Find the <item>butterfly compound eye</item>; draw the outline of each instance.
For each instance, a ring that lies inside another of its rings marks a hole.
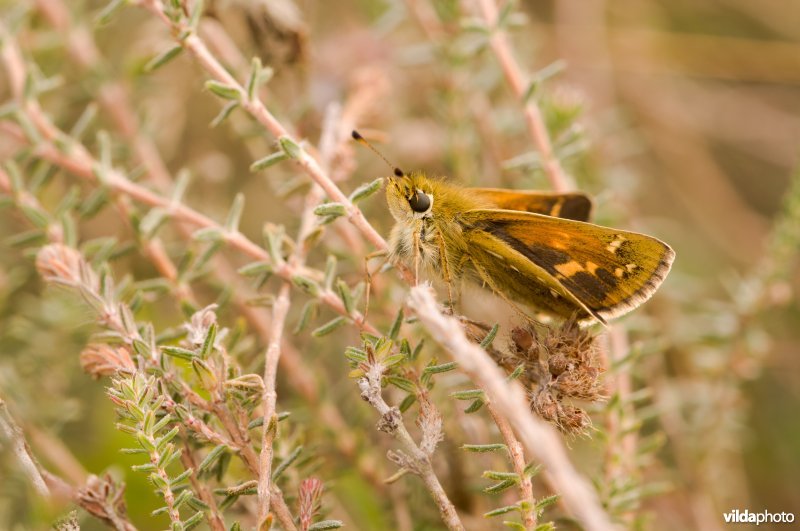
[[[412,210],[419,213],[423,213],[429,210],[431,206],[431,198],[426,194],[420,190],[416,190],[412,196],[408,200],[410,206]]]

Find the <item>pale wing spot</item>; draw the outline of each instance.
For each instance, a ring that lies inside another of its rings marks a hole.
[[[554,299],[558,299],[560,296],[560,294],[555,290],[551,288],[550,290],[550,294],[552,295]]]
[[[551,208],[550,215],[554,217],[559,217],[562,208],[564,203],[564,198],[562,197],[557,200],[557,201],[555,205]]]
[[[614,272],[614,275],[619,278],[621,278],[624,276],[625,272],[625,271],[623,268],[617,267]]]
[[[573,260],[562,264],[555,265],[554,268],[560,274],[566,277],[571,277],[577,273],[585,271],[584,267],[579,264],[578,262]]]
[[[638,265],[634,263],[630,263],[625,266],[628,272],[631,272],[638,268]]]
[[[505,261],[505,257],[504,257],[501,255],[492,251],[493,250],[486,249],[485,251],[493,256],[498,259]]]
[[[586,270],[591,274],[595,276],[596,276],[596,272],[599,267],[598,265],[592,262],[588,261],[586,263]]]
[[[616,239],[611,242],[606,248],[607,251],[614,255],[621,246],[626,239],[623,235],[616,235],[615,237]]]
[[[559,250],[566,251],[568,248],[568,244],[571,240],[571,236],[569,233],[561,232],[554,232],[550,241],[549,244],[552,247]]]

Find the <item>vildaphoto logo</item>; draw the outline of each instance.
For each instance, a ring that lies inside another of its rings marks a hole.
[[[790,512],[779,512],[773,513],[765,510],[760,512],[752,512],[746,509],[744,510],[735,509],[723,514],[725,523],[749,523],[759,525],[763,523],[793,523],[795,520],[795,515]]]

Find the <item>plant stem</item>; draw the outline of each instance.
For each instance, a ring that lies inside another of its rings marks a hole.
[[[290,288],[288,283],[283,283],[273,306],[271,326],[271,336],[265,355],[264,381],[265,389],[263,400],[263,421],[261,447],[258,469],[258,518],[259,528],[265,522],[270,510],[270,484],[272,471],[273,449],[273,443],[278,430],[276,408],[277,393],[276,388],[277,368],[281,353],[282,336],[285,322],[290,303],[289,292]]]
[[[246,90],[219,62],[210,51],[202,40],[184,21],[174,22],[165,16],[163,4],[160,0],[147,0],[142,4],[170,28],[178,43],[193,55],[200,66],[216,81],[234,89],[239,93],[239,101],[243,108],[277,139],[285,138],[292,139],[292,135],[270,112],[257,96],[250,98]],[[330,199],[344,205],[348,219],[377,250],[382,251],[387,249],[387,243],[366,219],[361,211],[333,181],[314,158],[301,148],[295,161],[308,176],[323,189]],[[405,280],[409,282],[413,281],[410,270],[398,264],[398,270]],[[181,40],[176,37],[187,32],[188,36]],[[292,140],[296,144],[300,144]]]
[[[495,407],[491,402],[487,402],[487,407],[491,416],[498,428],[508,448],[510,460],[515,473],[519,476],[520,482],[519,486],[521,501],[528,502],[528,508],[520,511],[525,529],[531,530],[535,529],[537,522],[537,518],[535,508],[535,503],[531,478],[525,474],[526,463],[522,445],[515,435],[509,422]]]
[[[516,382],[509,384],[502,371],[483,349],[468,340],[458,321],[440,313],[430,286],[421,285],[411,289],[408,306],[412,308],[432,337],[450,353],[452,357],[469,376],[484,389],[487,396],[497,409],[510,423],[531,455],[545,466],[545,477],[561,495],[568,510],[590,531],[607,531],[613,529],[610,519],[601,506],[596,494],[586,479],[576,471],[569,459],[559,436],[552,427],[535,417],[531,412],[522,387]]]
[[[51,494],[36,462],[31,452],[27,442],[21,429],[14,420],[10,413],[4,400],[0,397],[0,434],[9,444],[14,455],[23,471],[38,494],[43,497],[49,498]]]
[[[378,429],[386,432],[393,436],[401,445],[408,456],[396,454],[394,461],[420,477],[434,500],[445,524],[450,530],[461,531],[465,529],[453,505],[443,488],[433,468],[429,457],[417,444],[411,436],[403,423],[402,416],[397,408],[390,407],[383,398],[381,392],[381,377],[379,365],[373,365],[364,377],[358,382],[362,398],[375,408],[380,416]]]

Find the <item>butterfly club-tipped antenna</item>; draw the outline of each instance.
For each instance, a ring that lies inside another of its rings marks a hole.
[[[399,177],[405,177],[406,174],[398,167],[392,164],[388,160],[383,154],[379,151],[356,130],[352,130],[352,138],[368,148],[381,158],[392,170],[394,176]]]

